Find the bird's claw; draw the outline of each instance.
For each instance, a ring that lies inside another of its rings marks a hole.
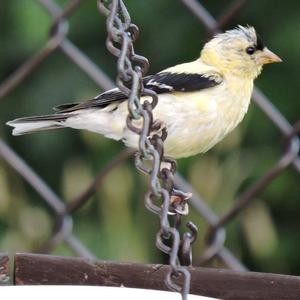
[[[162,121],[158,119],[156,119],[155,121],[154,119],[151,129],[152,135],[156,134],[156,135],[160,136],[163,140],[165,140],[167,135],[167,131],[166,124]]]
[[[169,215],[173,215],[177,214],[182,215],[187,215],[189,212],[189,206],[187,202],[192,196],[192,193],[185,193],[183,194],[179,194],[181,195],[175,194],[171,195],[170,199],[169,214]]]

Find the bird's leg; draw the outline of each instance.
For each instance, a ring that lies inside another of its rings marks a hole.
[[[170,206],[169,213],[172,214],[187,215],[189,212],[189,207],[187,201],[192,197],[192,193],[185,193],[181,191],[174,188],[173,188],[171,192],[170,202]]]
[[[169,210],[169,215],[176,215],[180,216],[183,215],[187,215],[189,211],[187,200],[192,197],[192,193],[186,193],[182,191],[178,190],[173,187],[168,187],[171,188],[171,192]],[[153,122],[151,133],[152,131],[153,135],[151,135],[154,143],[155,137],[159,136],[164,142],[167,136],[167,129],[165,123],[158,119]],[[161,172],[161,176],[163,173],[165,178],[169,178],[167,174],[173,173],[174,174],[176,170],[176,165],[175,160],[165,157],[160,166]],[[175,167],[174,164],[175,163]]]
[[[155,119],[153,122],[151,130],[151,136],[155,134],[159,136],[160,136],[163,141],[166,139],[167,135],[167,129],[165,123],[158,119]]]

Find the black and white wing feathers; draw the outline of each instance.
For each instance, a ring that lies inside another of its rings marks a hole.
[[[213,87],[221,83],[221,77],[216,75],[206,76],[202,74],[192,73],[186,74],[188,73],[177,73],[165,72],[161,72],[154,75],[149,76],[144,78],[144,85],[145,87],[154,91],[159,94],[163,93],[178,92],[190,92],[199,91],[204,89]]]
[[[144,87],[154,91],[158,94],[177,92],[194,92],[213,87],[219,85],[223,80],[221,75],[217,73],[211,74],[209,76],[195,73],[175,73],[164,71],[153,75],[148,76],[143,79]],[[58,113],[64,113],[71,112],[83,109],[99,107],[99,108],[103,108],[112,103],[118,101],[126,101],[128,97],[117,88],[114,89],[107,91],[88,101],[80,103],[63,104],[54,108]]]
[[[98,107],[104,107],[115,101],[123,101],[127,99],[127,96],[123,93],[117,88],[115,88],[104,92],[92,99],[81,103],[69,103],[60,105],[55,107],[54,110],[59,113],[63,113],[75,111],[83,109]]]

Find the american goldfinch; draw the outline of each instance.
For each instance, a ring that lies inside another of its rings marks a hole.
[[[218,34],[204,45],[199,58],[194,61],[177,65],[166,69],[154,75],[147,76],[143,80],[144,86],[148,89],[154,90],[158,95],[158,103],[153,112],[154,118],[163,121],[167,129],[168,134],[165,144],[165,154],[177,158],[186,157],[207,151],[221,140],[241,122],[248,109],[253,88],[253,81],[260,73],[264,64],[278,62],[282,60],[266,47],[253,27],[239,26],[231,30]],[[53,115],[37,116],[17,119],[6,123],[14,127],[12,135],[20,135],[38,131],[68,127],[78,129],[84,129],[101,134],[109,138],[122,141],[129,147],[137,148],[138,142],[138,135],[129,130],[126,125],[126,118],[128,114],[126,96],[117,88],[105,92],[88,101],[81,103],[66,104],[56,107]],[[148,97],[144,96],[140,98],[142,102]]]

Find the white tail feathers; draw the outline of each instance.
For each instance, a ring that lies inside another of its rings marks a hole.
[[[51,115],[35,116],[16,119],[8,122],[6,124],[12,127],[14,127],[12,134],[15,135],[20,135],[41,131],[53,129],[62,128],[64,127],[64,124],[65,120],[70,116],[67,114],[55,114]]]
[[[18,120],[14,120],[6,123],[8,125],[14,127],[12,133],[14,136],[26,134],[35,132],[40,131],[53,129],[60,128],[64,127],[59,122],[51,120],[39,121],[26,121]]]

